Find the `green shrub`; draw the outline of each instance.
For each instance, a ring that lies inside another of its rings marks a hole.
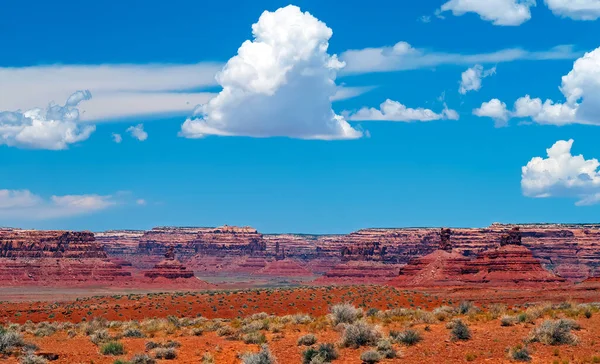
[[[154,351],[154,355],[156,359],[159,359],[172,360],[177,358],[177,352],[174,348],[170,348],[160,347],[161,348],[156,348]]]
[[[130,364],[155,364],[156,362],[153,358],[146,354],[135,354],[130,361]]]
[[[363,321],[359,321],[354,324],[349,324],[345,325],[342,337],[341,345],[344,347],[359,348],[357,347],[375,345],[381,337],[381,333],[374,327],[370,325]]]
[[[4,331],[0,333],[0,353],[4,353],[4,354],[8,353],[15,348],[22,347],[25,343],[22,337],[19,333],[12,331]]]
[[[107,342],[111,340],[111,338],[107,330],[105,329],[100,329],[90,334],[90,341],[96,345],[99,345],[103,343]]]
[[[250,333],[243,336],[243,339],[244,343],[249,344],[262,344],[266,342],[266,338],[264,334],[260,332],[254,332]]]
[[[376,363],[382,360],[382,357],[377,351],[373,350],[368,350],[370,351],[363,352],[360,357],[361,360],[365,363],[369,364]]]
[[[371,317],[376,316],[379,311],[379,309],[375,308],[369,308],[367,311],[366,315],[369,317]]]
[[[29,352],[22,356],[19,360],[19,364],[46,364],[47,360],[44,358],[40,356],[38,356],[31,352]]]
[[[232,336],[236,334],[236,330],[229,326],[223,326],[216,331],[218,336]]]
[[[362,316],[362,310],[356,308],[352,305],[347,303],[334,305],[330,309],[330,316],[334,325],[343,324],[352,324]]]
[[[124,354],[124,347],[122,343],[116,341],[112,341],[105,344],[101,346],[100,352],[104,355],[114,355],[112,356],[120,355]]]
[[[203,354],[202,359],[202,364],[214,364],[215,362],[213,355],[207,352]]]
[[[132,338],[142,338],[146,336],[138,329],[134,329],[130,328],[131,329],[127,329],[123,332],[123,336],[125,337]]]
[[[450,322],[447,326],[451,331],[451,336],[452,340],[469,340],[471,337],[471,332],[469,328],[462,320],[458,319],[454,319],[454,320]]]
[[[528,339],[531,342],[538,342],[549,345],[556,345],[569,344],[573,345],[577,343],[578,339],[575,335],[571,333],[571,329],[579,329],[579,325],[573,320],[562,319],[558,320],[546,320],[533,329]]]
[[[381,339],[377,344],[377,350],[381,355],[384,358],[390,359],[395,358],[397,354],[393,347],[391,342],[389,340]]]
[[[298,339],[297,344],[299,346],[303,345],[306,346],[310,346],[316,343],[317,341],[317,339],[315,335],[311,334],[307,334],[307,335],[302,336]]]
[[[509,349],[509,358],[516,361],[528,362],[532,359],[531,358],[529,351],[526,347],[518,346]]]
[[[471,311],[475,309],[474,303],[470,301],[463,301],[459,304],[458,311],[459,313],[465,315],[463,314],[467,314]]]
[[[512,326],[517,322],[517,318],[513,317],[515,316],[504,315],[501,319],[501,326],[508,327],[508,326]]]
[[[267,345],[262,345],[260,353],[247,353],[242,356],[242,364],[274,364],[277,362],[275,357],[271,353]]]
[[[319,364],[330,363],[338,358],[338,353],[336,349],[334,344],[328,343],[323,343],[316,347],[310,347],[303,351],[302,356],[302,364]]]
[[[411,346],[416,344],[422,340],[422,335],[417,331],[412,329],[408,329],[403,331],[397,332],[399,331],[391,331],[390,336],[393,340],[397,342],[402,343],[408,346]]]

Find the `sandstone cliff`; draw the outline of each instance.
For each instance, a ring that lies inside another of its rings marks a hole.
[[[170,246],[175,247],[182,262],[193,270],[208,272],[215,270],[223,273],[250,274],[264,268],[269,261],[291,259],[297,262],[314,274],[325,274],[340,263],[367,262],[397,266],[403,265],[418,257],[423,257],[439,249],[451,251],[468,258],[474,258],[484,251],[507,245],[521,245],[529,249],[542,266],[555,274],[573,281],[580,281],[592,276],[600,276],[600,225],[509,225],[495,224],[486,228],[449,229],[426,228],[378,229],[364,229],[345,235],[273,234],[264,235],[251,228],[222,227],[218,228],[156,228],[146,232],[114,232],[96,236],[110,256],[130,261],[137,269],[149,269],[162,260],[162,256]],[[340,270],[353,271],[349,277],[356,277],[360,270],[340,266]]]
[[[94,235],[90,232],[44,231],[40,231],[13,229],[0,229],[0,284],[5,286],[26,284],[37,285],[71,286],[75,285],[101,283],[110,283],[130,279],[132,274],[110,260],[99,244],[95,240]]]

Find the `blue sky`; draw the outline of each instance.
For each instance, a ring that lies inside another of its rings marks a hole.
[[[103,230],[127,228],[144,229],[159,225],[205,226],[250,225],[264,232],[344,233],[366,227],[437,226],[485,226],[493,222],[595,222],[600,211],[600,184],[598,136],[600,122],[594,100],[600,100],[600,47],[600,3],[590,0],[585,9],[573,9],[560,0],[530,2],[494,0],[491,8],[455,0],[399,1],[295,1],[302,11],[277,11],[290,3],[279,1],[143,1],[88,3],[9,0],[2,5],[4,12],[16,15],[0,19],[0,42],[7,50],[0,59],[0,225],[27,227]],[[264,18],[261,36],[281,55],[296,54],[275,67],[267,52],[248,46],[247,51],[260,56],[257,75],[243,67],[252,57],[222,73],[224,64],[237,54],[242,42],[253,41],[252,27],[265,11],[272,12],[272,23]],[[459,94],[462,74],[478,64],[485,73],[495,67],[495,74],[476,77],[476,87]],[[408,107],[381,113],[378,107],[388,99]],[[376,63],[364,49],[374,49],[387,63]],[[354,97],[329,98],[338,90],[353,91]],[[313,40],[329,45],[324,51],[306,45]],[[290,21],[315,31],[295,33]],[[334,53],[346,67],[330,68]],[[234,90],[233,95],[217,96],[223,88]],[[75,91],[90,90],[91,100]],[[59,104],[55,109],[45,109],[50,101]],[[42,107],[41,116],[27,111]],[[520,13],[501,12],[521,7]]]

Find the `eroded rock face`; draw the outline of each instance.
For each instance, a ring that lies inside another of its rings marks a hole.
[[[557,276],[542,267],[540,263],[528,248],[513,244],[509,244],[498,248],[488,250],[480,254],[469,265],[478,271],[471,276],[465,277],[465,281],[475,283],[490,283],[497,286],[501,286],[509,284],[535,283],[539,284],[564,282],[565,279]]]
[[[53,231],[24,230],[16,229],[0,229],[0,257],[11,258],[107,258],[106,254],[101,247],[96,241],[93,233],[89,232]]]
[[[534,257],[528,248],[517,245],[506,245],[500,247],[487,250],[472,258],[468,258],[456,252],[450,252],[439,250],[426,256],[418,258],[406,265],[400,271],[399,277],[393,280],[392,284],[399,286],[417,286],[478,285],[502,286],[528,284],[543,285],[543,284],[564,283],[565,279],[557,276],[542,267],[539,261]]]
[[[434,286],[457,285],[463,284],[463,278],[467,275],[475,274],[478,270],[473,268],[470,264],[473,260],[455,251],[437,250],[427,255],[415,259],[400,269],[398,277],[392,280],[390,284],[398,286]]]
[[[159,263],[155,265],[153,269],[144,273],[144,276],[151,279],[161,278],[172,279],[186,279],[194,277],[194,272],[190,270],[184,265],[175,258],[175,249],[171,246],[164,255],[164,260]]]
[[[501,246],[512,245],[521,245],[522,243],[522,237],[521,232],[519,227],[513,227],[507,232],[501,235],[500,240],[500,244]]]
[[[440,249],[448,252],[452,251],[470,259],[477,257],[482,252],[502,246],[526,246],[543,267],[562,277],[575,281],[581,281],[590,276],[600,276],[600,225],[507,225],[495,224],[486,228],[445,229],[427,228],[380,229],[365,229],[344,235],[262,234],[251,228],[239,228],[226,226],[219,228],[156,228],[143,233],[123,232],[98,236],[109,256],[130,261],[137,269],[150,269],[161,260],[167,249],[172,246],[177,250],[179,259],[191,269],[208,272],[214,268],[223,273],[252,273],[264,268],[267,263],[273,260],[293,259],[314,274],[324,274],[340,263],[347,262],[370,262],[395,265],[402,265]]]
[[[452,230],[448,228],[441,228],[440,233],[440,244],[439,249],[441,250],[448,251],[448,252],[452,250],[452,245],[451,240]]]
[[[26,284],[50,286],[69,286],[122,281],[131,278],[131,273],[123,269],[121,265],[112,262],[96,241],[93,234],[89,232],[41,231],[10,229],[0,229],[0,284],[5,286]]]

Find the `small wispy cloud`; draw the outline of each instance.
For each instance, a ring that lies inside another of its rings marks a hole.
[[[144,127],[143,124],[137,124],[139,125],[129,127],[126,131],[130,134],[130,136],[139,141],[144,141],[148,138],[148,134],[144,131]]]
[[[46,199],[27,190],[9,190],[5,189],[0,191],[0,217],[8,219],[25,220],[40,220],[64,218],[88,214],[105,210],[118,204],[119,202],[114,195],[99,195],[95,194],[52,196]]]

